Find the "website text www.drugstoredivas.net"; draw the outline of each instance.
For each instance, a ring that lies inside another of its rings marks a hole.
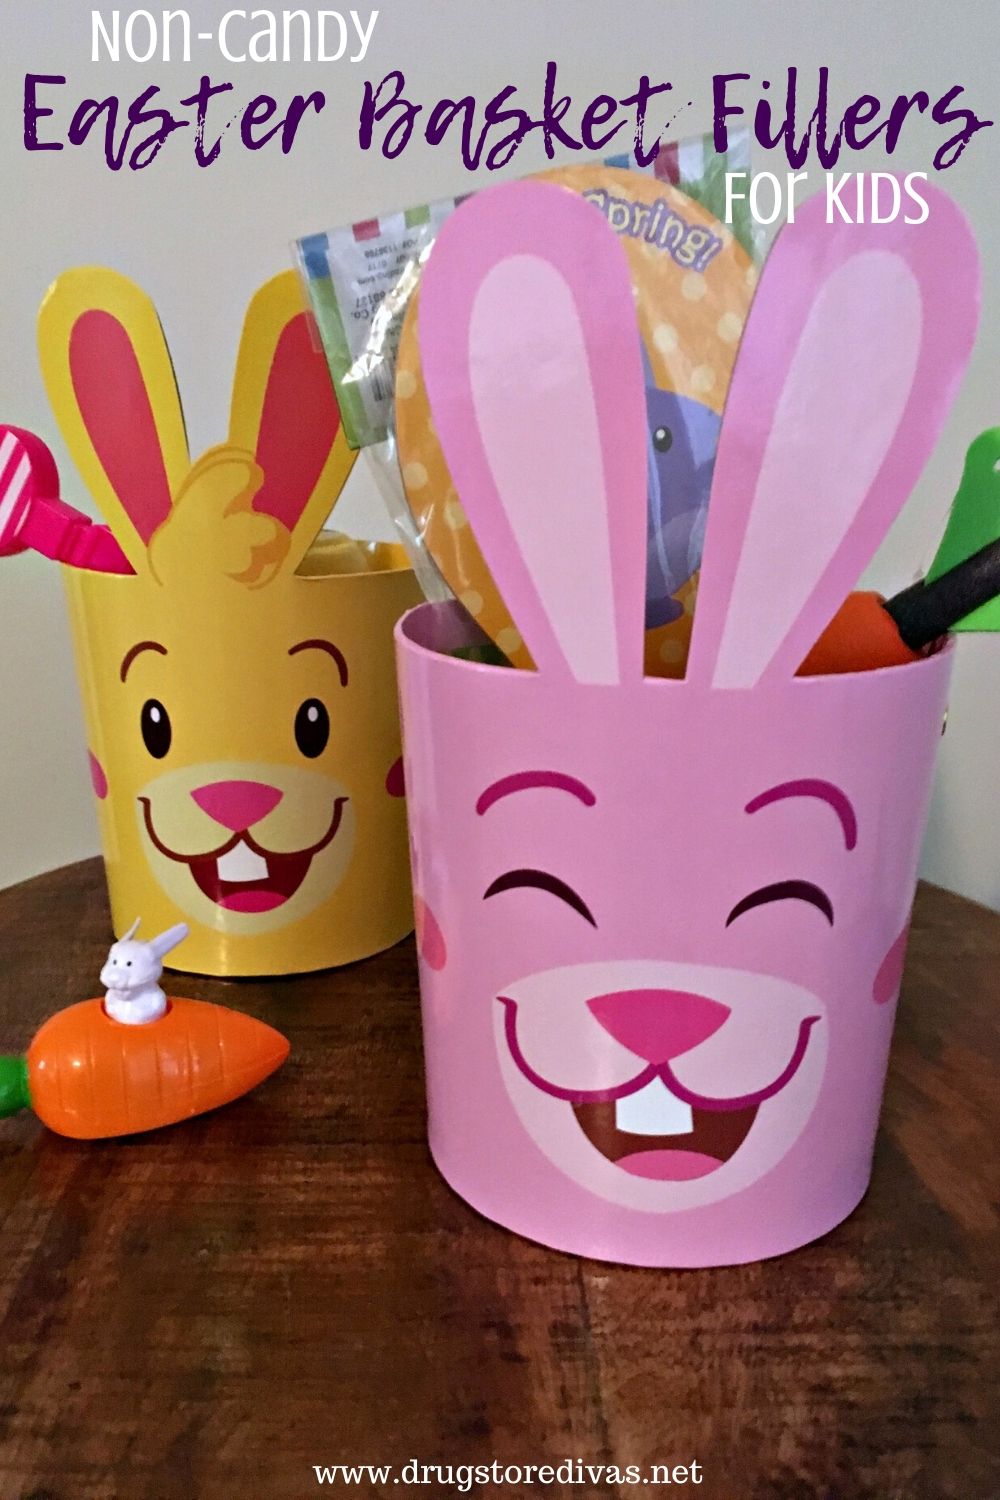
[[[390,1465],[313,1465],[317,1485],[324,1486],[362,1487],[366,1493],[376,1493],[375,1486],[434,1486],[434,1495],[464,1495],[479,1487],[489,1485],[499,1490],[506,1486],[516,1486],[518,1495],[528,1488],[558,1485],[565,1487],[628,1486],[681,1486],[703,1484],[704,1472],[698,1461],[643,1466],[635,1465],[593,1464],[579,1459],[564,1459],[554,1464],[508,1464],[500,1460],[479,1464],[422,1463],[414,1458],[400,1468]]]
[[[81,66],[72,77],[51,67],[41,55],[23,80],[23,146],[42,167],[58,152],[81,149],[101,152],[109,170],[147,170],[165,153],[185,150],[193,166],[210,169],[224,151],[290,153],[301,140],[323,130],[328,101],[348,91],[357,97],[358,149],[395,159],[416,141],[452,151],[468,171],[502,169],[529,137],[541,138],[547,158],[633,152],[640,167],[651,164],[667,136],[683,133],[685,112],[696,105],[668,80],[643,73],[628,90],[574,97],[556,60],[540,61],[533,78],[505,84],[482,100],[462,88],[460,54],[451,96],[428,101],[414,97],[402,64],[368,77],[371,42],[389,25],[377,9],[247,9],[204,6],[190,9],[80,8],[75,26]],[[941,90],[923,88],[918,78],[907,91],[884,97],[874,90],[840,98],[829,69],[788,66],[768,77],[737,71],[713,74],[709,84],[715,148],[725,153],[731,128],[750,127],[760,149],[782,151],[791,169],[813,164],[827,172],[876,143],[890,155],[911,138],[913,122],[922,116],[937,129],[934,171],[950,169],[977,135],[992,126],[959,80]],[[307,64],[316,71],[317,88],[291,94],[258,87],[288,63]],[[179,61],[201,72],[199,83],[181,97],[170,97],[155,77],[156,66]],[[124,94],[95,91],[87,73],[95,63],[120,65],[132,91]],[[150,70],[136,88],[136,63]]]

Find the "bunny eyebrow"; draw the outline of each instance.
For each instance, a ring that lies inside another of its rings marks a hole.
[[[126,653],[120,668],[120,680],[124,682],[131,664],[139,654],[145,651],[152,651],[165,656],[168,654],[167,648],[160,643],[152,640],[148,640],[137,643]]]
[[[345,658],[338,648],[326,640],[315,638],[303,641],[290,648],[288,654],[291,656],[308,649],[315,649],[323,651],[332,657],[337,666],[342,687],[348,685],[348,668]]]
[[[596,801],[595,794],[578,779],[557,771],[527,771],[508,775],[493,783],[482,792],[476,803],[476,813],[481,816],[495,803],[504,797],[520,791],[532,788],[551,788],[568,792],[586,806],[593,806]]]
[[[821,779],[806,778],[782,783],[756,796],[746,805],[745,812],[751,814],[775,802],[793,797],[811,797],[827,802],[836,812],[841,823],[847,851],[853,850],[857,842],[857,819],[853,806],[844,792],[832,783]]]

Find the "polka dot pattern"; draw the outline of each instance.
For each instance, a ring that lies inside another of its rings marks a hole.
[[[456,496],[453,494],[444,501],[444,519],[446,524],[451,530],[456,531],[468,526],[468,519],[464,510]]]
[[[731,311],[727,311],[720,318],[717,325],[717,332],[719,337],[724,343],[733,344],[737,342],[741,336],[744,324],[738,313]]]
[[[403,480],[408,490],[418,490],[424,488],[428,482],[428,472],[423,463],[413,461],[406,464],[403,469]]]
[[[511,657],[517,653],[523,645],[523,640],[518,630],[511,626],[500,629],[496,636],[496,644],[506,656]]]
[[[676,329],[671,325],[664,323],[659,323],[653,329],[653,341],[657,350],[663,354],[668,355],[672,353],[677,349],[679,340]]]

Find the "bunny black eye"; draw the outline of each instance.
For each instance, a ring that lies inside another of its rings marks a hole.
[[[328,712],[324,704],[319,699],[311,698],[303,702],[296,714],[294,730],[296,742],[301,753],[308,758],[317,758],[326,747],[330,737],[330,724]]]
[[[822,912],[831,926],[834,922],[833,907],[826,893],[811,883],[798,880],[790,880],[772,884],[759,889],[741,899],[729,914],[726,923],[726,928],[744,913],[760,905],[788,899],[796,899],[808,902]]]
[[[661,425],[654,430],[653,435],[653,445],[657,452],[664,453],[668,452],[672,446],[673,442],[673,434],[669,428]]]
[[[528,869],[523,869],[508,872],[494,880],[484,894],[484,900],[508,890],[525,887],[539,889],[555,895],[571,907],[593,926],[597,925],[592,913],[581,897],[562,880],[546,872]]]
[[[170,719],[162,703],[153,698],[145,702],[142,708],[140,721],[141,733],[146,749],[154,758],[161,759],[166,755],[170,747],[172,736]]]

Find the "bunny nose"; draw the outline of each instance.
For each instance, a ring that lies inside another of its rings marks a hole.
[[[253,781],[230,780],[207,784],[191,792],[192,800],[213,820],[232,831],[244,831],[262,819],[276,807],[282,798],[282,792],[273,786]]]
[[[652,1063],[662,1063],[695,1047],[712,1035],[723,1025],[730,1013],[730,1008],[721,1003],[693,993],[671,990],[636,990],[596,996],[587,1002],[589,1009],[606,1031],[626,1048]]]

